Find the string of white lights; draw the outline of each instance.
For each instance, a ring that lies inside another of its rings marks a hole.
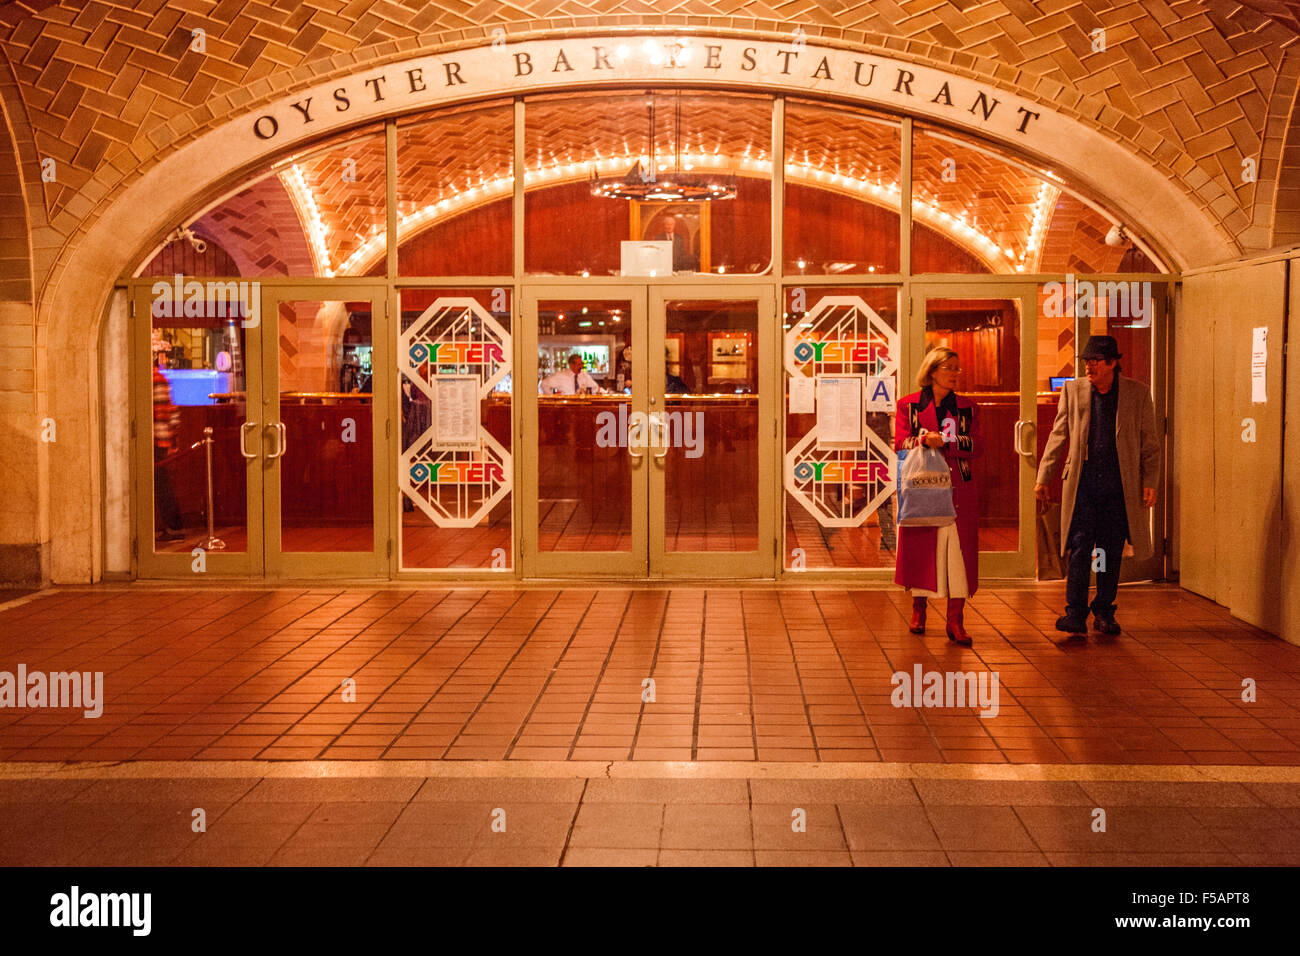
[[[991,265],[1004,263],[1023,273],[1030,262],[1036,267],[1050,214],[1060,190],[1046,182],[1040,187],[1025,247],[1018,256],[1014,250],[1000,246],[994,239],[968,220],[965,212],[954,215],[935,204],[913,196],[913,217],[938,229]],[[326,226],[313,193],[300,168],[296,164],[282,175],[305,222],[313,254],[323,276],[355,274],[357,268],[371,263],[384,254],[387,238],[382,229],[369,236],[357,232],[358,247],[335,270],[331,270]],[[420,231],[483,204],[510,196],[513,190],[513,177],[501,176],[464,189],[452,188],[449,195],[398,216],[399,234]],[[902,192],[897,182],[863,179],[803,162],[786,164],[786,180],[815,186],[897,210]],[[525,171],[525,188],[585,181],[594,170],[599,177],[625,169],[639,158],[629,154],[582,163],[557,161]],[[722,172],[770,176],[773,164],[763,156],[734,158],[714,153],[682,154],[683,169],[712,169]]]
[[[309,246],[318,275],[331,277],[335,274],[331,267],[329,248],[327,238],[329,228],[321,214],[313,191],[307,182],[302,169],[296,163],[280,176],[291,197],[309,239]]]
[[[1033,265],[1032,273],[1040,270],[1045,237],[1050,213],[1055,207],[1061,191],[1048,182],[1043,182],[1039,190],[1039,194],[1034,207],[1033,218],[1025,250],[1021,253],[1017,271],[1026,271],[1026,259],[1030,257]]]

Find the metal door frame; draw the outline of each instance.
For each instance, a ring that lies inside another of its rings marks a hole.
[[[1019,416],[1016,427],[1020,445],[1013,435],[1013,446],[1018,450],[1018,512],[1019,548],[1015,551],[981,551],[979,565],[980,579],[1007,578],[1036,579],[1036,508],[1033,490],[1037,471],[1036,387],[1037,375],[1037,283],[1008,279],[1004,282],[914,281],[910,284],[909,321],[906,325],[904,355],[914,357],[908,368],[918,367],[924,351],[928,299],[1013,299],[1020,302],[1020,359]],[[978,478],[979,461],[974,464]]]
[[[259,462],[262,472],[263,545],[267,577],[278,579],[309,578],[380,578],[390,576],[392,559],[391,516],[396,506],[396,456],[391,435],[393,378],[396,368],[391,342],[395,338],[389,326],[388,290],[381,282],[333,282],[326,284],[279,285],[262,289],[260,406],[257,410],[262,446]],[[280,455],[295,436],[285,433],[279,411],[279,302],[287,301],[367,301],[372,305],[372,548],[367,552],[285,552],[281,545],[281,512]],[[281,439],[275,442],[270,433],[279,427]]]

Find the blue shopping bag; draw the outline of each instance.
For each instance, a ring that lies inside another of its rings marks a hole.
[[[935,449],[924,446],[913,450],[899,452],[898,481],[898,508],[897,525],[901,527],[916,526],[941,526],[955,523],[955,511],[952,494],[950,469],[942,453]]]

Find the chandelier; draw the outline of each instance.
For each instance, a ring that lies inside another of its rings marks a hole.
[[[737,194],[735,177],[718,174],[698,174],[683,170],[681,163],[681,103],[679,92],[676,98],[673,166],[664,177],[660,178],[655,139],[655,105],[652,93],[647,103],[648,132],[646,153],[648,168],[638,159],[623,177],[600,177],[593,165],[589,182],[592,195],[603,198],[674,203],[706,202],[734,199]]]

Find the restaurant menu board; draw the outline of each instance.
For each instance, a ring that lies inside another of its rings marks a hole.
[[[817,429],[817,447],[861,448],[864,440],[864,397],[865,375],[817,376],[816,395]]]
[[[477,449],[479,445],[480,410],[478,397],[479,381],[476,375],[438,375],[433,379],[434,397],[432,413],[434,437],[432,446],[438,450],[456,450]]]
[[[804,414],[812,414],[815,410],[815,381],[811,376],[795,375],[788,378],[789,392],[789,414],[793,415]]]

